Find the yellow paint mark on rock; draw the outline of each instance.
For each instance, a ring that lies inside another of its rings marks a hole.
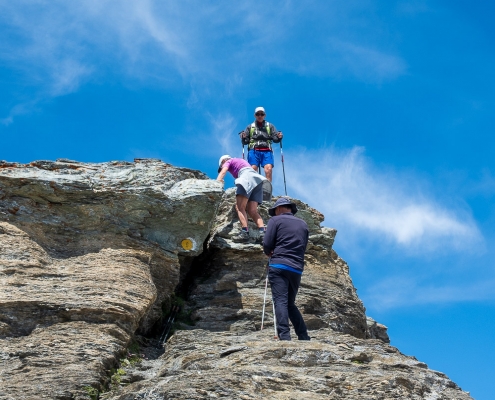
[[[189,239],[186,239],[182,240],[181,244],[183,248],[183,249],[187,250],[191,250],[193,247],[193,242]]]

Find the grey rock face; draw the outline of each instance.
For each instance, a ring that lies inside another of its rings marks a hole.
[[[25,165],[0,161],[0,365],[0,399],[89,399],[88,389],[100,389],[99,399],[201,399],[205,398],[284,399],[471,399],[442,373],[429,370],[426,365],[388,345],[387,328],[368,317],[349,276],[349,267],[332,249],[337,230],[321,227],[323,214],[296,199],[299,217],[307,221],[310,231],[305,270],[297,302],[309,328],[312,341],[273,341],[273,320],[270,298],[267,303],[266,330],[260,331],[266,258],[262,253],[256,227],[250,223],[250,243],[236,243],[231,239],[240,229],[235,210],[235,194],[231,189],[224,193],[220,184],[197,171],[174,167],[156,160],[87,164],[61,159],[56,162],[38,161]],[[194,320],[195,326],[177,325],[189,330],[176,331],[165,346],[165,351],[150,347],[141,349],[153,359],[120,364],[120,383],[129,385],[103,394],[110,379],[110,368],[116,368],[132,338],[147,334],[176,290],[187,298],[182,311]],[[268,204],[260,207],[261,216],[268,222]]]
[[[241,230],[235,209],[234,190],[230,189],[226,194],[219,208],[208,247],[209,254],[196,266],[194,283],[187,306],[196,322],[196,327],[209,330],[252,331],[260,328],[262,305],[265,281],[263,277],[268,259],[263,253],[261,244],[257,239],[258,231],[254,223],[250,228],[252,239],[248,244],[236,243],[231,239]],[[302,280],[297,302],[309,329],[316,329],[330,327],[337,331],[364,338],[366,334],[366,320],[364,307],[358,297],[349,275],[348,265],[331,249],[337,230],[319,227],[324,218],[320,212],[295,199],[299,210],[296,215],[306,221],[310,230],[310,238],[306,258],[306,265]],[[267,305],[267,327],[274,323],[270,295]],[[262,205],[259,211],[266,224],[269,218],[268,211],[269,205]]]
[[[153,308],[140,327],[146,332],[161,313],[161,303],[172,294],[179,280],[179,257],[191,258],[202,252],[202,244],[208,234],[223,191],[220,183],[210,180],[201,172],[172,166],[156,160],[143,160],[133,163],[118,161],[99,164],[87,164],[66,160],[53,161],[35,161],[28,165],[0,162],[0,221],[8,222],[25,232],[52,257],[62,259],[97,252],[105,248],[120,249],[136,249],[145,251],[154,283],[157,289],[157,298]]]
[[[140,321],[153,304],[157,297],[156,288],[152,281],[149,266],[138,259],[147,256],[137,251],[105,249],[97,253],[92,253],[82,256],[63,259],[52,258],[22,231],[9,224],[0,222],[0,242],[3,251],[0,255],[0,266],[2,289],[0,300],[1,319],[4,324],[4,331],[10,336],[28,336],[37,326],[46,326],[71,321],[83,321],[95,323],[113,323],[131,334],[137,329]]]
[[[16,226],[36,238],[37,242],[51,254],[64,257],[98,251],[109,244],[121,248],[140,247],[141,243],[152,244],[163,251],[184,256],[195,256],[202,252],[202,244],[208,233],[222,192],[221,183],[209,179],[201,172],[176,167],[157,161],[142,161],[134,163],[124,162],[113,162],[98,164],[86,164],[74,162],[63,162],[37,161],[27,164],[0,163],[0,219]],[[181,244],[184,239],[192,241],[192,248],[186,251]]]
[[[108,379],[108,370],[112,367],[156,299],[157,292],[152,280],[149,265],[139,260],[148,258],[143,251],[104,249],[99,252],[62,259],[52,258],[24,232],[9,223],[0,222],[0,319],[1,323],[0,343],[0,399],[30,399],[47,398],[54,399],[77,398],[84,386],[98,387]]]
[[[165,354],[158,359],[160,363],[147,372],[150,378],[134,383],[118,392],[104,397],[111,400],[150,399],[194,399],[217,398],[244,399],[361,399],[365,400],[380,399],[409,399],[466,400],[472,398],[442,373],[429,370],[425,364],[402,354],[395,348],[377,340],[360,339],[325,328],[312,332],[312,341],[276,341],[271,338],[271,332],[261,331],[242,334],[198,330],[177,332],[167,344]]]
[[[162,314],[161,307],[172,295],[179,281],[181,264],[202,252],[202,245],[209,232],[223,191],[221,185],[197,171],[177,168],[159,161],[117,162],[98,164],[85,164],[67,160],[39,161],[26,165],[0,162],[0,318],[0,385],[5,396],[10,399],[67,398],[86,398],[81,388],[87,385],[98,388],[107,381],[109,368],[114,366],[135,331],[147,332]],[[36,378],[26,379],[31,373]]]
[[[367,317],[367,338],[378,339],[379,339],[386,343],[390,343],[390,339],[388,335],[387,330],[388,329],[385,325],[378,323],[372,318],[371,317]]]
[[[128,333],[113,324],[96,324],[79,321],[54,324],[50,326],[37,328],[27,336],[11,338],[0,340],[0,399],[16,400],[55,399],[87,399],[83,387],[100,387],[102,382],[108,381],[108,370],[113,367],[130,337]]]

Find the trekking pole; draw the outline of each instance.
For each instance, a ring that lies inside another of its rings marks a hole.
[[[173,325],[178,312],[181,308],[178,306],[174,306],[166,326],[162,335],[160,338],[160,344],[164,344],[167,339],[169,333]]]
[[[159,342],[162,343],[164,339],[165,335],[166,332],[170,322],[172,318],[172,316],[175,310],[175,306],[174,305],[171,309],[168,319],[166,322],[166,324],[164,326],[162,334],[160,337]]]
[[[241,135],[245,132],[243,131],[242,131],[237,134],[240,136],[242,145],[242,158],[245,159],[245,144],[243,142],[243,137]]]
[[[277,323],[275,309],[275,307],[273,295],[272,293],[272,298],[273,312],[274,330],[274,339],[278,339],[277,327]]]
[[[174,315],[173,316],[171,321],[165,334],[164,340],[163,343],[165,343],[169,334],[169,333],[171,329],[174,324],[175,320],[176,317],[178,312],[179,312],[180,308],[179,306],[176,306]]]
[[[264,323],[265,309],[266,300],[268,281],[268,274],[269,260],[267,263],[267,269],[265,285],[264,300],[263,299],[262,317],[261,326],[260,330],[263,330]]]
[[[281,158],[283,170],[284,186],[285,190],[285,194],[287,197],[286,181],[285,172],[284,163],[283,148],[282,143],[282,139],[280,142]]]

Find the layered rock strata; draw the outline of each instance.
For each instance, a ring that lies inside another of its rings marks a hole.
[[[280,342],[274,339],[270,296],[268,296],[265,330],[260,331],[266,261],[253,224],[250,243],[233,243],[232,238],[239,230],[233,189],[224,193],[220,183],[208,179],[202,172],[179,168],[154,160],[87,164],[62,159],[56,162],[40,161],[25,165],[0,161],[0,377],[0,399],[150,399],[257,398],[412,399],[467,399],[471,398],[441,373],[429,370],[426,365],[388,345],[387,328],[368,317],[349,276],[349,267],[332,248],[336,230],[322,227],[323,215],[304,203],[294,199],[310,230],[305,271],[297,301],[310,330],[311,342]],[[174,329],[180,328],[165,345],[165,352],[142,347],[141,351],[155,359],[120,364],[118,386],[103,395],[111,374],[132,339],[145,335],[170,307],[173,296],[183,296],[182,312],[190,321],[180,321]],[[263,218],[268,221],[267,205],[259,207]]]
[[[271,331],[260,331],[242,334],[227,332],[213,332],[201,330],[179,331],[167,342],[165,354],[157,362],[128,370],[129,380],[136,381],[116,394],[108,394],[104,399],[119,400],[150,399],[204,399],[215,398],[238,399],[278,399],[282,400],[317,399],[387,400],[392,399],[406,399],[467,400],[472,398],[442,373],[428,369],[427,365],[411,357],[403,355],[396,348],[375,339],[361,339],[325,328],[311,332],[312,341],[277,341],[272,339]],[[143,379],[142,369],[146,369],[147,379]]]
[[[139,160],[135,163],[119,162],[88,164],[63,160],[55,162],[38,161],[27,165],[0,162],[0,339],[0,398],[19,399],[52,398],[85,398],[82,386],[101,388],[107,380],[110,367],[114,366],[135,332],[147,332],[162,315],[161,307],[168,302],[179,282],[181,264],[202,252],[202,245],[209,232],[223,191],[221,185],[197,171],[182,169],[154,160]]]

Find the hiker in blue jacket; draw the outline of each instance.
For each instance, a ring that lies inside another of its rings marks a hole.
[[[243,146],[248,144],[248,162],[256,172],[260,166],[264,169],[266,178],[271,182],[272,180],[272,169],[274,165],[273,151],[271,145],[272,143],[278,143],[282,140],[283,136],[282,132],[277,131],[274,125],[265,120],[266,113],[264,107],[257,107],[255,110],[255,121],[246,127],[245,131],[241,132],[240,135]]]
[[[264,253],[270,257],[268,276],[272,292],[277,323],[277,332],[280,340],[291,340],[289,324],[289,318],[292,323],[299,340],[310,340],[304,320],[295,303],[295,299],[298,291],[304,267],[304,257],[308,241],[309,233],[308,227],[305,221],[294,216],[297,211],[296,205],[287,198],[283,197],[277,200],[273,207],[269,209],[269,215],[273,217],[269,220],[263,242]]]

